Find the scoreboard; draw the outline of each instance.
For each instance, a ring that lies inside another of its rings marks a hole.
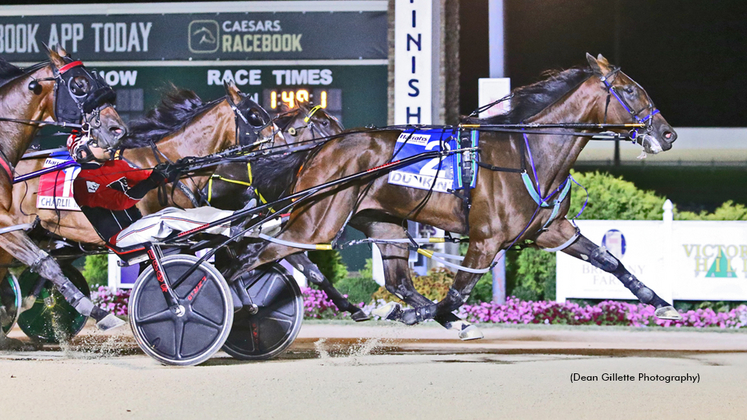
[[[95,69],[117,93],[117,110],[125,121],[140,117],[159,102],[164,92],[174,86],[195,91],[204,102],[226,95],[223,86],[224,80],[232,80],[242,92],[250,96],[272,114],[278,111],[283,104],[294,108],[299,101],[306,101],[321,106],[349,128],[372,124],[381,126],[386,125],[387,107],[387,67],[378,65],[355,66],[343,65],[310,66],[302,65],[284,65],[257,63],[239,66],[202,65],[181,67],[163,66],[119,65],[112,66],[107,63],[96,63]],[[292,74],[326,74],[328,78],[320,80],[308,77],[285,80],[282,76],[285,72]],[[361,86],[361,80],[374,88]]]
[[[74,57],[98,72],[117,93],[116,108],[125,121],[137,118],[158,104],[164,92],[173,85],[195,91],[204,102],[224,96],[223,81],[232,79],[241,91],[250,95],[271,113],[284,103],[290,107],[305,99],[323,107],[349,128],[370,125],[384,126],[387,122],[388,56],[388,35],[387,0],[352,0],[348,1],[243,1],[237,2],[68,4],[20,6],[0,6],[0,55],[12,63],[23,66],[46,60],[44,45],[60,45]],[[352,247],[341,251],[350,270],[361,269],[371,252],[363,247]],[[55,136],[55,128],[47,127],[36,142],[45,149],[63,145],[65,136]]]
[[[0,56],[15,64],[26,65],[47,59],[43,45],[61,45],[74,57],[97,71],[117,93],[117,109],[126,121],[139,117],[158,103],[162,94],[171,85],[194,90],[205,102],[224,95],[223,82],[232,79],[242,92],[249,94],[271,113],[284,104],[293,107],[300,101],[309,101],[324,108],[348,127],[386,124],[388,83],[387,0],[361,0],[341,2],[297,1],[227,2],[126,4],[128,3],[62,5],[0,6]]]

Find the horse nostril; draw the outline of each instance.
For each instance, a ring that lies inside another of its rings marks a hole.
[[[122,127],[115,126],[111,126],[109,130],[115,137],[120,137],[124,135],[125,131]]]
[[[671,143],[675,141],[677,137],[676,133],[669,131],[665,131],[663,135],[665,139]]]

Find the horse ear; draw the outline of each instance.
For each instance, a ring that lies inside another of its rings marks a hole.
[[[58,45],[57,48],[57,53],[62,57],[69,57],[69,55],[66,50],[62,47]]]
[[[234,103],[238,104],[242,99],[240,93],[240,91],[235,84],[234,80],[225,80],[224,83],[224,88],[226,92],[227,96],[231,98]]]
[[[598,54],[597,59],[598,63],[601,65],[603,65],[609,67],[610,65],[610,64],[606,58],[601,54]]]
[[[59,69],[60,68],[64,66],[66,64],[64,60],[60,54],[49,47],[45,45],[45,46],[47,50],[47,54],[52,64]]]
[[[597,75],[602,76],[604,73],[601,68],[599,63],[596,58],[594,58],[591,54],[587,53],[586,52],[586,57],[589,64],[593,72]]]

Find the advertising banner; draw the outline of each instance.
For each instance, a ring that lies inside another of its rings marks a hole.
[[[623,263],[628,270],[665,300],[747,300],[747,222],[732,221],[577,221],[578,225],[584,235],[599,245],[604,246]],[[610,299],[635,299],[631,292],[624,288],[617,278],[583,261],[557,252],[557,301],[564,301],[569,298]]]
[[[0,52],[6,60],[13,62],[36,62],[46,58],[43,45],[59,45],[77,56],[109,61],[180,60],[262,60],[297,59],[386,59],[388,55],[386,32],[387,23],[386,2],[351,2],[294,2],[297,10],[271,11],[273,3],[281,10],[284,2],[243,2],[231,5],[232,11],[217,13],[205,12],[216,8],[208,3],[185,4],[181,3],[168,4],[166,11],[163,4],[97,5],[65,5],[65,13],[52,12],[42,15],[44,9],[36,6],[4,8],[0,17]],[[373,5],[380,6],[378,10],[371,10]]]

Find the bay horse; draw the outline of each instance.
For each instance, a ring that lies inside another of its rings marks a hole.
[[[314,109],[305,104],[296,109],[283,113],[276,121],[281,125],[279,130],[269,123],[269,115],[255,102],[241,94],[233,83],[226,86],[226,97],[205,104],[192,91],[175,89],[165,95],[160,105],[142,119],[131,122],[129,135],[120,142],[121,157],[137,167],[149,168],[164,160],[174,161],[186,156],[204,156],[230,148],[240,142],[244,144],[261,143],[260,138],[274,145],[280,145],[311,140],[316,136],[325,136],[342,130],[337,120],[322,110]],[[246,163],[221,164],[212,175],[182,179],[183,188],[168,186],[165,193],[166,202],[159,199],[157,191],[150,191],[137,206],[145,216],[168,206],[190,207],[210,198],[209,205],[229,210],[241,209],[249,199],[244,193],[250,180]],[[16,223],[31,223],[38,216],[42,228],[71,242],[100,245],[104,243],[81,212],[40,209],[36,207],[39,178],[34,178],[14,186]],[[348,310],[359,319],[368,317],[361,310],[348,302],[324,277],[318,269],[304,254],[293,256],[292,265],[303,268],[303,272],[331,296],[341,310]],[[21,160],[18,167],[20,172],[28,173],[42,168],[45,158]],[[243,129],[239,138],[249,134],[249,138],[237,139],[237,112],[242,113],[244,120],[254,125]],[[254,181],[258,182],[265,177],[260,173],[254,173]],[[274,191],[267,190],[268,197],[274,197]],[[261,128],[257,133],[247,133]]]
[[[55,51],[48,49],[49,62],[39,63],[23,70],[0,58],[0,168],[0,246],[8,253],[0,263],[7,263],[14,258],[31,267],[42,276],[52,281],[73,306],[88,315],[92,309],[92,304],[63,274],[58,264],[47,254],[38,248],[22,230],[18,229],[11,213],[14,204],[12,192],[16,166],[40,128],[48,121],[81,126],[84,131],[89,131],[93,141],[103,148],[114,147],[126,132],[125,125],[113,107],[114,93],[101,78],[89,72],[81,62],[72,60],[62,48]],[[99,323],[106,317],[111,324],[100,324],[105,327],[120,325],[121,321],[97,311]]]
[[[292,189],[294,178],[293,173],[283,170],[283,166],[276,167],[264,165],[261,158],[257,165],[260,169],[252,169],[252,164],[236,163],[223,164],[217,168],[211,179],[216,180],[203,189],[202,197],[209,197],[209,204],[221,209],[238,210],[244,207],[248,201],[257,196],[263,202],[278,200]],[[325,111],[321,106],[314,106],[308,102],[298,101],[296,107],[291,109],[285,108],[273,119],[283,136],[283,140],[273,146],[308,144],[316,140],[324,141],[341,133],[344,128],[338,119]],[[311,282],[325,292],[339,310],[348,312],[353,320],[360,322],[371,318],[359,308],[348,301],[331,283],[305,253],[290,254],[285,260],[299,270]],[[234,262],[235,258],[249,251],[245,248],[248,244],[243,242],[237,246],[231,246],[216,255],[216,266],[223,271]]]
[[[296,205],[278,239],[299,243],[322,243],[331,241],[348,221],[370,238],[392,239],[405,237],[402,222],[412,220],[469,236],[469,247],[462,264],[470,270],[489,268],[497,253],[520,241],[531,241],[533,245],[551,251],[562,251],[616,276],[640,301],[655,306],[658,318],[679,319],[675,309],[629,272],[618,259],[583,236],[565,216],[571,203],[561,191],[569,182],[570,169],[589,140],[572,129],[555,129],[548,134],[499,132],[489,128],[489,124],[528,123],[637,123],[646,126],[635,130],[635,140],[648,154],[670,150],[677,136],[641,86],[601,56],[597,58],[587,54],[588,66],[563,71],[534,84],[514,90],[510,100],[510,112],[486,119],[466,118],[463,125],[479,131],[479,166],[475,188],[471,192],[471,206],[467,212],[462,198],[452,194],[425,191],[388,184],[386,177],[356,179],[332,191],[326,191],[313,200]],[[294,191],[302,191],[330,181],[378,167],[391,161],[402,129],[382,129],[348,134],[328,142],[312,152],[303,160],[272,162],[274,166],[286,165],[288,171],[298,171]],[[380,246],[384,261],[389,261],[386,288],[414,308],[402,311],[397,305],[390,305],[382,315],[411,325],[431,318],[459,330],[461,339],[482,338],[468,331],[474,327],[462,322],[451,322],[455,317],[452,312],[464,304],[481,274],[459,270],[447,295],[441,302],[433,303],[414,289],[407,268],[408,247],[387,244]],[[243,258],[243,265],[234,275],[299,252],[298,248],[268,242]]]

